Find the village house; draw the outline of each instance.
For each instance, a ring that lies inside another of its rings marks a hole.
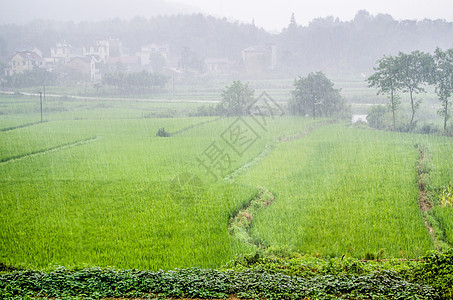
[[[50,54],[51,54],[50,58],[53,59],[54,63],[58,63],[60,62],[64,63],[68,63],[71,59],[79,56],[83,56],[83,52],[82,49],[75,48],[65,42],[61,43],[57,43],[56,45],[57,46],[50,49]]]
[[[56,43],[54,47],[50,48],[50,57],[43,57],[41,52],[38,48],[31,51],[26,51],[16,52],[12,57],[9,63],[9,68],[5,70],[5,75],[17,74],[32,70],[38,67],[48,71],[57,73],[61,79],[95,82],[101,79],[103,73],[112,72],[138,72],[144,70],[156,72],[171,73],[172,78],[177,78],[181,75],[169,66],[170,53],[168,44],[160,44],[154,43],[143,45],[140,51],[133,55],[129,55],[129,49],[124,47],[119,39],[106,39],[96,41],[94,46],[79,48],[74,47],[65,41]],[[204,62],[204,71],[215,73],[228,73],[235,67],[235,63],[224,57],[217,58],[207,58]],[[263,51],[259,54],[258,52],[252,53],[252,47],[243,50],[243,56],[247,66],[251,69],[268,69],[272,67],[265,65],[253,66],[254,62],[253,57],[259,56],[272,57],[272,47]]]
[[[71,57],[71,51],[70,46],[65,43],[57,43],[56,46],[57,47],[51,48],[51,58],[55,59],[55,61],[62,61],[66,63],[69,62],[69,61]]]
[[[41,52],[37,48],[32,51],[24,51],[16,52],[11,58],[9,62],[9,67],[5,71],[5,75],[11,76],[15,74],[21,74],[27,71],[32,71],[33,69],[42,67],[44,64],[44,60],[40,54]]]
[[[96,42],[96,46],[83,47],[83,57],[96,57],[97,60],[101,62],[106,63],[110,56],[110,41],[108,40],[100,40]]]
[[[93,57],[76,57],[72,59],[66,64],[60,68],[60,72],[65,73],[67,78],[74,80],[89,81],[93,82],[98,80],[101,78],[100,71],[97,67],[97,63],[96,58],[92,56]]]
[[[131,55],[128,53],[130,52],[129,48],[124,47],[120,39],[114,39],[110,38],[108,41],[109,47],[109,57],[116,57],[127,56]]]
[[[229,59],[224,57],[222,58],[208,58],[204,60],[205,65],[206,69],[207,72],[218,73],[225,73],[230,71],[232,66],[232,64],[229,60]]]
[[[168,59],[169,51],[169,46],[166,44],[159,45],[155,44],[149,44],[141,47],[141,51],[136,54],[140,59],[141,64],[142,66],[146,66],[150,64],[151,62],[151,54],[159,54],[166,60]]]
[[[140,71],[142,68],[140,61],[140,58],[137,56],[127,56],[123,55],[125,56],[111,57],[109,58],[107,62],[107,70],[111,72],[129,72]]]
[[[276,46],[273,44],[267,44],[265,45],[251,46],[243,50],[242,51],[242,56],[246,72],[251,73],[262,73],[270,70],[274,70],[276,65]]]

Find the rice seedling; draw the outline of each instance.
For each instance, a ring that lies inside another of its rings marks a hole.
[[[444,186],[453,176],[453,168],[448,164],[450,140],[441,138],[351,129],[341,124],[329,125],[313,130],[319,122],[296,117],[268,118],[264,126],[251,117],[231,118],[144,118],[143,111],[157,106],[136,103],[125,112],[120,101],[112,107],[95,107],[93,103],[86,103],[73,111],[69,109],[58,111],[56,100],[53,111],[48,114],[48,122],[0,132],[0,229],[0,262],[17,266],[46,269],[59,265],[70,267],[96,266],[126,268],[167,269],[191,267],[211,268],[220,266],[237,256],[254,250],[254,246],[244,243],[229,234],[228,225],[235,212],[248,205],[260,186],[268,189],[276,198],[272,204],[257,213],[251,224],[252,237],[268,245],[294,247],[298,252],[328,256],[348,255],[361,258],[417,257],[433,246],[417,204],[418,191],[416,166],[419,154],[413,144],[422,143],[428,145],[432,159],[429,165],[433,188]],[[31,119],[24,114],[22,123],[3,116],[0,123],[3,128],[27,123]],[[442,224],[451,224],[450,211],[438,209],[434,214]],[[236,130],[248,128],[248,139],[240,140]],[[165,128],[171,137],[156,137],[159,128]],[[65,100],[64,104],[73,109],[82,104]],[[214,159],[213,154],[223,158],[208,165],[207,159]]]
[[[429,234],[425,227],[417,204],[418,194],[415,165],[418,156],[412,136],[407,135],[360,130],[345,127],[340,125],[324,127],[301,139],[280,145],[261,163],[239,178],[239,182],[249,182],[267,187],[276,197],[275,204],[257,216],[252,232],[259,239],[276,246],[292,246],[301,252],[315,255],[336,256],[349,255],[357,257],[417,257],[433,247]]]

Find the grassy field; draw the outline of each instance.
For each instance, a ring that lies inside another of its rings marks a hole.
[[[258,216],[253,232],[258,238],[274,245],[295,247],[299,252],[334,256],[349,255],[363,257],[375,257],[379,254],[385,257],[417,257],[432,248],[432,243],[423,221],[417,204],[418,192],[416,181],[417,175],[415,166],[418,156],[413,136],[348,128],[343,125],[333,125],[317,130],[310,135],[299,140],[282,144],[264,161],[239,180],[246,182],[252,182],[265,186],[275,194],[277,199],[274,205]]]
[[[222,135],[237,119],[224,119],[209,123],[215,118],[179,118],[99,119],[86,114],[86,119],[62,119],[62,112],[48,116],[49,122],[0,132],[1,146],[0,179],[1,183],[0,196],[0,261],[8,264],[37,268],[48,268],[56,265],[75,266],[113,266],[125,268],[134,267],[158,270],[193,266],[214,267],[225,263],[239,254],[251,251],[251,247],[236,240],[229,234],[227,226],[232,214],[247,203],[256,193],[256,187],[213,179],[196,159],[214,142],[223,149],[227,147]],[[231,162],[221,175],[227,175],[259,154],[267,143],[271,143],[277,136],[305,128],[312,121],[287,118],[273,122],[266,128],[267,132],[254,126],[258,134],[256,141],[240,156],[229,150]],[[196,174],[204,185],[183,187],[183,192],[174,190],[180,188],[174,180],[179,174]],[[156,137],[157,130],[162,127],[171,132],[192,128],[169,138]],[[1,121],[5,128],[11,124],[7,117]],[[253,120],[249,117],[246,122],[252,124]],[[104,115],[112,112],[105,109]]]
[[[72,266],[88,265],[148,268],[152,269],[197,266],[211,267],[220,264],[241,251],[247,251],[247,247],[236,243],[229,235],[226,227],[231,211],[253,196],[254,189],[221,183],[207,186],[193,205],[182,207],[172,193],[172,180],[178,173],[190,170],[188,164],[202,149],[193,145],[193,141],[186,138],[174,138],[166,140],[154,136],[160,125],[175,130],[198,120],[151,120],[86,121],[51,122],[27,128],[27,132],[13,132],[29,143],[28,149],[47,147],[40,139],[27,139],[46,127],[58,129],[71,127],[73,135],[63,135],[64,139],[54,134],[54,143],[64,143],[71,138],[78,140],[80,133],[102,137],[90,143],[1,164],[1,225],[0,260],[8,263],[38,267],[46,267],[54,264]]]
[[[246,206],[261,186],[274,193],[275,203],[258,213],[252,224],[252,235],[267,245],[292,248],[303,253],[325,256],[415,258],[434,247],[418,206],[417,163],[420,156],[415,144],[424,144],[429,154],[432,195],[453,178],[451,142],[449,138],[382,132],[352,128],[345,124],[334,124],[295,117],[266,118],[266,124],[250,117],[217,119],[213,117],[199,118],[178,117],[197,107],[198,103],[170,103],[131,101],[101,101],[49,98],[45,108],[45,123],[34,124],[39,120],[39,106],[36,97],[21,97],[7,96],[0,100],[0,262],[17,266],[37,268],[96,266],[113,266],[121,268],[144,268],[154,270],[193,267],[213,268],[224,264],[238,255],[255,251],[255,246],[239,241],[228,232],[228,224],[235,212]],[[453,241],[451,208],[434,207],[433,214],[444,229],[447,242]],[[176,134],[168,138],[156,137],[159,127]],[[167,112],[173,112],[173,118],[161,118]],[[238,131],[247,130],[246,136],[237,137]]]
[[[429,173],[428,191],[431,200],[435,205],[432,212],[436,221],[438,222],[438,229],[440,232],[440,238],[445,240],[450,246],[453,245],[453,209],[451,200],[450,205],[442,206],[441,199],[442,191],[453,183],[453,167],[452,163],[453,159],[452,146],[450,140],[451,139],[435,138],[436,143],[429,143],[429,141],[423,141],[427,145],[427,156],[428,158],[426,167]],[[450,195],[450,200],[452,199]]]

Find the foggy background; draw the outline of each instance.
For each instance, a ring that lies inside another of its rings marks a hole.
[[[69,60],[79,57],[86,59],[94,58],[96,78],[92,77],[91,82],[102,79],[105,74],[116,72],[138,72],[144,69],[155,72],[164,72],[173,78],[175,74],[184,73],[184,77],[201,77],[209,73],[214,76],[222,76],[226,74],[232,78],[269,75],[275,78],[288,78],[321,70],[333,76],[363,79],[373,71],[376,61],[383,56],[418,50],[432,53],[438,47],[445,49],[453,46],[453,0],[436,0],[415,3],[409,0],[397,1],[329,1],[325,0],[306,2],[283,0],[276,2],[245,1],[195,0],[154,1],[136,0],[114,2],[106,0],[89,1],[47,0],[2,1],[0,12],[0,74],[13,73],[11,57],[16,53],[38,49],[41,69],[46,69],[64,79],[79,80],[84,76],[73,76],[75,66],[68,66]],[[106,57],[89,51],[99,49],[99,43],[111,43],[110,52]],[[60,57],[52,56],[52,52],[62,51],[64,47],[71,52],[63,63]]]
[[[154,16],[184,13],[200,13],[212,15],[216,17],[226,17],[231,21],[238,21],[248,23],[255,21],[256,26],[261,27],[269,31],[279,31],[286,26],[293,11],[299,24],[308,25],[313,18],[332,16],[337,17],[341,20],[346,21],[353,19],[357,11],[364,9],[373,14],[390,14],[397,20],[409,19],[413,20],[438,19],[453,20],[453,1],[449,0],[416,1],[406,0],[394,1],[390,0],[372,1],[357,0],[335,1],[331,0],[303,1],[292,0],[270,1],[248,0],[249,1],[233,0],[228,1],[220,0],[175,0],[171,1],[155,0],[132,0],[128,1],[88,0],[20,0],[14,1],[2,0],[0,6],[0,23],[24,23],[36,19],[51,19],[65,21],[71,20],[76,22],[92,20],[97,21],[109,18],[117,18],[128,19],[138,16],[149,18]]]

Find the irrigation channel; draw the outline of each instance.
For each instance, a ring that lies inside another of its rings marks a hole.
[[[102,137],[98,136],[94,136],[89,138],[75,141],[70,143],[59,145],[52,147],[44,149],[39,150],[32,152],[16,156],[0,159],[0,164],[4,164],[24,159],[32,157],[39,155],[43,155],[48,153],[62,150],[82,145],[100,140]]]

